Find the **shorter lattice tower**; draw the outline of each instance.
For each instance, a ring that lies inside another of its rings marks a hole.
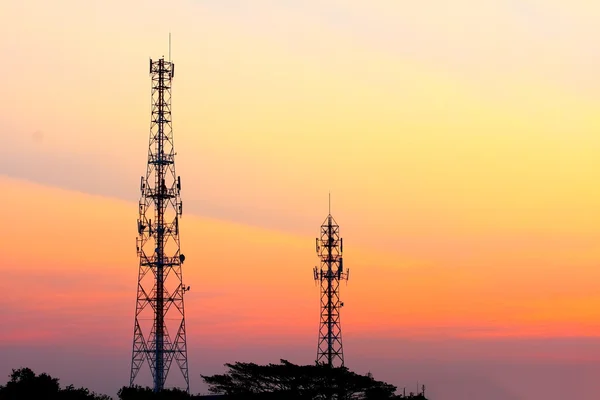
[[[341,323],[340,318],[340,310],[344,304],[340,301],[339,290],[339,284],[341,280],[349,280],[349,269],[344,272],[342,255],[343,249],[343,242],[339,232],[339,227],[331,214],[331,202],[329,199],[329,214],[320,229],[320,237],[316,238],[316,251],[320,260],[320,267],[314,267],[314,278],[316,282],[320,282],[320,312],[319,335],[316,362],[335,367],[344,366]]]

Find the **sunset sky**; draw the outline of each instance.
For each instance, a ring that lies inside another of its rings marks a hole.
[[[313,363],[316,355],[319,297],[311,272],[317,261],[313,242],[327,213],[328,192],[332,193],[332,210],[344,239],[344,264],[352,270],[349,283],[342,285],[344,350],[348,368],[414,391],[423,382],[433,400],[532,400],[597,399],[600,391],[600,35],[600,2],[589,0],[429,0],[414,2],[395,0],[292,0],[82,1],[5,0],[0,3],[0,93],[0,218],[5,226],[0,232],[0,385],[12,369],[24,366],[112,396],[129,381],[138,261],[135,246],[139,177],[145,173],[150,119],[150,84],[147,59],[168,56],[168,33],[172,32],[174,136],[184,206],[181,240],[185,255],[186,315],[192,392],[206,391],[199,375],[222,372],[224,363],[239,361]]]

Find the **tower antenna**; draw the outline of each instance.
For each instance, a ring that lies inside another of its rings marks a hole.
[[[339,227],[330,212],[320,229],[320,237],[316,238],[316,249],[320,262],[320,266],[313,269],[315,282],[320,282],[320,312],[319,335],[316,362],[325,364],[331,367],[339,367],[344,366],[344,359],[342,341],[342,334],[340,318],[340,310],[344,304],[340,301],[339,290],[339,280],[349,280],[349,270],[343,271],[343,241],[339,233]],[[329,212],[331,202],[329,193]]]
[[[186,258],[180,251],[179,222],[182,212],[182,203],[180,195],[181,179],[176,174],[171,108],[171,84],[175,65],[162,57],[157,61],[150,60],[150,74],[152,83],[151,96],[152,102],[149,147],[146,175],[141,177],[140,190],[137,248],[139,266],[130,383],[132,387],[143,363],[148,362],[153,381],[153,391],[158,392],[164,389],[166,379],[173,360],[181,372],[187,392],[189,393],[189,383],[184,304],[184,295],[190,288],[182,283],[182,265]]]
[[[171,63],[171,32],[169,32],[169,63]]]

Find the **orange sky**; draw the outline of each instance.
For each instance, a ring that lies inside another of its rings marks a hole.
[[[280,357],[268,344],[284,350],[296,346],[316,347],[319,293],[312,280],[315,237],[327,211],[327,192],[332,191],[332,213],[340,224],[351,281],[342,287],[344,340],[347,355],[355,354],[356,368],[367,368],[369,357],[389,357],[399,363],[418,354],[411,341],[436,343],[424,358],[435,360],[440,351],[453,363],[464,353],[490,365],[513,354],[523,363],[556,358],[583,365],[596,357],[589,347],[600,331],[600,212],[600,118],[599,5],[593,2],[556,0],[420,2],[374,1],[176,1],[164,16],[164,1],[97,2],[24,0],[1,2],[0,50],[6,57],[0,68],[5,79],[0,104],[0,190],[3,200],[0,217],[7,228],[0,230],[1,280],[0,374],[27,359],[19,346],[39,346],[47,351],[75,342],[77,352],[113,351],[128,371],[137,267],[135,244],[139,176],[145,172],[149,121],[150,83],[147,72],[148,58],[166,54],[168,31],[172,31],[176,74],[173,85],[174,130],[178,172],[183,182],[182,250],[186,255],[185,282],[193,288],[186,298],[189,338],[199,370],[233,360],[209,351],[218,349],[234,357]],[[508,383],[502,385],[519,399],[537,398]],[[310,362],[309,351],[293,348],[300,361]],[[64,366],[66,378],[78,372]],[[570,380],[568,385],[584,387],[582,381]],[[116,386],[109,378],[99,388]],[[106,365],[118,363],[107,355]],[[538,350],[524,351],[525,343]]]
[[[534,237],[524,235],[504,242],[491,235],[474,238],[460,237],[429,250],[418,238],[412,249],[381,251],[361,245],[359,230],[346,230],[340,221],[346,245],[345,257],[351,269],[351,281],[341,289],[345,306],[343,321],[354,334],[376,334],[385,337],[416,337],[541,336],[545,337],[597,336],[600,298],[594,286],[600,274],[595,262],[599,255],[591,235],[578,241],[554,235]],[[136,234],[129,229],[135,219],[136,203],[127,202],[33,184],[4,177],[0,181],[6,204],[1,218],[12,229],[3,231],[2,243],[11,243],[4,252],[6,261],[19,268],[8,270],[10,301],[27,310],[78,314],[93,308],[102,312],[106,301],[106,315],[116,311],[128,326],[132,303],[131,287],[136,279],[134,240]],[[186,257],[185,282],[194,288],[187,298],[187,310],[195,321],[202,324],[203,335],[222,336],[224,326],[234,336],[242,335],[247,340],[265,336],[279,339],[284,332],[286,340],[309,340],[314,332],[319,292],[312,282],[311,269],[316,261],[312,246],[314,238],[188,215],[182,224],[182,248]],[[3,330],[3,340],[20,341],[23,324]],[[50,336],[61,327],[46,325]],[[321,220],[321,213],[315,212],[316,231]],[[555,242],[568,243],[571,247],[555,246]],[[232,322],[221,316],[233,316]]]

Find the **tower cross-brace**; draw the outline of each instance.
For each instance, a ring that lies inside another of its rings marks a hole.
[[[320,237],[316,238],[316,251],[320,260],[320,266],[314,268],[314,280],[320,284],[320,316],[318,345],[316,361],[334,367],[344,366],[344,359],[342,341],[342,333],[340,317],[340,310],[343,306],[339,294],[339,284],[341,280],[347,280],[349,276],[349,270],[344,271],[342,254],[343,250],[343,242],[339,232],[339,227],[330,212],[320,229]]]
[[[174,76],[174,63],[161,59],[149,63],[152,86],[151,93],[152,100],[150,134],[146,177],[141,177],[139,210],[137,248],[139,259],[139,269],[130,382],[132,386],[144,361],[148,362],[153,381],[154,392],[164,389],[167,375],[174,359],[181,373],[189,393],[189,384],[184,306],[184,294],[190,288],[183,285],[182,267],[185,257],[180,251],[179,220],[182,214],[182,204],[180,196],[181,181],[175,172],[175,158],[171,111],[171,83]]]

